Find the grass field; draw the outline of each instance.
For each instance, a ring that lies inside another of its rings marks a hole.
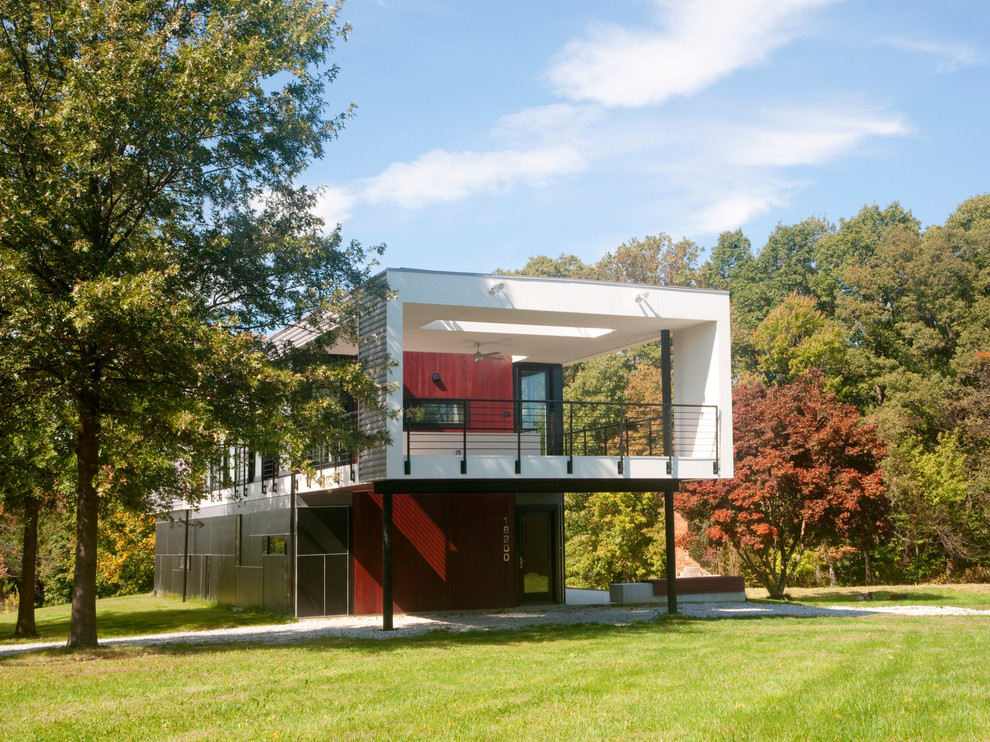
[[[99,637],[105,638],[171,632],[203,630],[248,625],[260,625],[286,621],[290,619],[263,611],[248,610],[235,612],[229,608],[194,599],[184,602],[175,598],[156,597],[148,594],[105,599],[97,602],[97,618]],[[68,636],[70,609],[69,604],[36,609],[37,638],[24,640],[13,637],[17,616],[16,612],[0,614],[0,646],[24,642],[66,640]]]
[[[982,584],[956,584],[954,585],[922,585],[855,587],[841,588],[796,588],[788,589],[786,594],[795,602],[816,605],[825,605],[849,603],[864,605],[858,597],[866,593],[873,593],[875,603],[888,603],[888,598],[893,597],[888,604],[954,606],[981,609],[990,609],[990,585]],[[767,591],[761,588],[755,589],[750,588],[746,591],[748,599],[767,599]]]
[[[986,740],[990,734],[990,617],[907,617],[871,615],[854,618],[695,620],[674,617],[632,626],[545,627],[514,632],[486,632],[377,640],[323,640],[288,646],[172,646],[168,648],[112,648],[73,653],[59,650],[0,659],[0,738],[24,740],[431,739],[909,740]],[[938,587],[927,590],[966,593],[955,600],[988,601],[990,588]]]

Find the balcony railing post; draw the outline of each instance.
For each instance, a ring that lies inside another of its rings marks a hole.
[[[411,427],[407,418],[406,410],[403,411],[403,424],[405,429],[406,443],[406,448],[407,450],[405,464],[405,475],[411,475],[411,462],[412,448]]]
[[[574,450],[574,442],[573,413],[574,407],[573,403],[568,403],[568,433],[567,437],[568,443],[568,451],[569,457],[567,465],[567,474],[573,474]]]
[[[516,474],[521,474],[521,447],[522,425],[520,424],[516,428],[517,444],[515,466],[514,470]]]
[[[624,473],[624,456],[628,447],[628,441],[624,440],[626,434],[625,425],[625,410],[624,403],[619,402],[619,419],[618,451],[619,455],[618,470],[619,475]]]
[[[463,433],[462,438],[462,458],[460,468],[461,474],[467,474],[467,443],[468,419],[467,415],[468,411],[467,406],[468,406],[467,399],[462,402],[462,429]]]

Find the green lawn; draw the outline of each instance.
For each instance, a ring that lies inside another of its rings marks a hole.
[[[174,597],[158,597],[148,594],[106,599],[97,602],[97,621],[99,637],[104,638],[172,632],[191,631],[247,625],[257,625],[289,621],[288,617],[276,616],[267,612],[251,610],[239,611],[194,599],[184,602]],[[29,641],[51,641],[66,640],[68,636],[70,609],[69,604],[36,609],[36,626],[39,636],[29,640],[15,639],[13,635],[17,617],[16,612],[0,614],[0,646]]]
[[[111,648],[75,653],[59,650],[0,659],[0,738],[26,740],[468,739],[855,740],[986,740],[990,726],[990,617],[911,617],[869,615],[854,618],[694,620],[665,617],[655,623],[626,626],[544,627],[517,631],[366,640],[323,640],[288,646],[175,646],[167,648]]]
[[[869,592],[873,594],[875,603],[889,605],[899,605],[955,606],[978,609],[990,609],[990,584],[960,584],[946,585],[933,585],[882,586],[838,588],[790,588],[786,592],[793,602],[822,605],[853,603],[863,606],[858,596]],[[751,599],[767,599],[767,591],[761,588],[755,589],[749,588],[746,595]]]

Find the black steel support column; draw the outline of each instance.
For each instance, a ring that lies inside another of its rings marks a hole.
[[[674,494],[678,486],[676,481],[665,483],[664,494],[665,537],[667,604],[667,614],[677,614],[676,569],[676,550],[674,526]]]
[[[391,493],[383,493],[382,498],[382,535],[383,557],[382,570],[383,614],[382,631],[393,631],[393,565],[392,542],[393,518],[393,497]]]
[[[184,538],[183,575],[182,602],[186,602],[187,596],[187,586],[189,567],[189,532],[191,512],[188,508],[186,510]]]
[[[290,502],[290,512],[289,541],[287,545],[288,559],[288,583],[290,608],[293,616],[297,616],[297,547],[297,477],[295,469],[291,467]]]
[[[674,526],[674,493],[678,487],[677,479],[665,483],[664,492],[665,536],[667,602],[668,614],[677,614],[676,569],[676,550]],[[669,330],[661,330],[661,362],[663,421],[663,433],[664,455],[670,459],[673,455],[674,442],[672,412],[671,334]]]

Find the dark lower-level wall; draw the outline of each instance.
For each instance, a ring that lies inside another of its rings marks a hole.
[[[189,512],[187,525],[187,511],[176,511],[156,523],[155,592],[193,597],[243,607],[262,607],[275,613],[293,613],[289,582],[288,559],[285,553],[272,553],[288,543],[290,516],[287,497],[283,496],[256,501],[209,506]]]
[[[512,494],[473,494],[393,495],[393,585],[394,611],[409,611],[501,608],[515,606],[515,500]],[[354,497],[354,611],[358,614],[382,613],[382,496],[357,493]]]

